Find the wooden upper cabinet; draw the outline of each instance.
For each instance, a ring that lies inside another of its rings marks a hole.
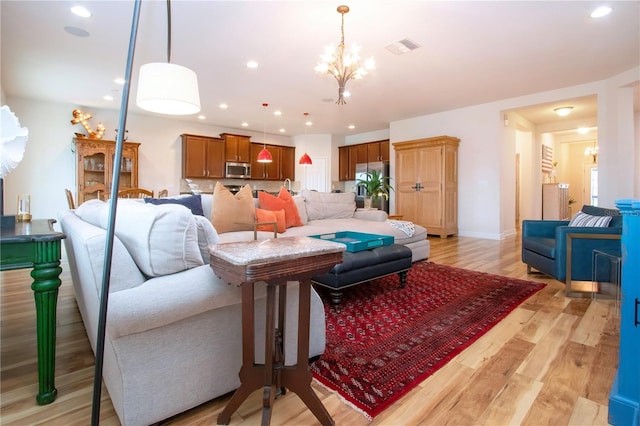
[[[182,134],[182,174],[184,178],[224,178],[225,166],[225,143],[223,139],[210,137],[187,134]]]
[[[343,181],[348,180],[349,174],[349,148],[346,146],[342,146],[338,148],[339,154],[339,181]]]
[[[367,149],[367,158],[368,162],[389,161],[389,148],[390,150],[389,140],[381,141],[366,143]]]
[[[272,163],[261,163],[257,162],[258,153],[263,149],[263,144],[255,143],[250,143],[251,161],[251,178],[263,180],[283,180],[287,178],[295,181],[295,148],[291,147],[272,145],[266,145],[267,150],[272,154]]]
[[[280,149],[280,179],[284,180],[284,179],[288,178],[292,181],[296,180],[295,179],[295,147],[286,147],[282,146]]]
[[[115,166],[115,151],[116,145],[115,141],[95,139],[75,138],[74,143],[76,148],[77,172],[77,204],[79,205],[90,199],[102,199],[111,189],[113,170]],[[130,188],[138,186],[138,155],[139,143],[133,142],[125,142],[123,146],[122,159],[120,165],[119,190]]]
[[[250,136],[238,135],[226,133],[219,134],[225,142],[225,161],[234,162],[240,162],[247,163],[251,162],[250,140]]]

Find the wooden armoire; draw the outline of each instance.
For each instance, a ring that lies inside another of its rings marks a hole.
[[[393,143],[396,158],[395,171],[396,213],[402,215],[404,220],[411,221],[425,227],[429,235],[439,235],[442,239],[458,233],[457,219],[458,209],[457,203],[458,193],[458,153],[459,139],[451,136],[440,136],[423,139]]]

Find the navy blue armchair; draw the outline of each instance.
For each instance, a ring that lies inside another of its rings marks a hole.
[[[611,282],[609,265],[603,264],[609,260],[605,257],[598,258],[598,262],[604,262],[594,269],[593,258],[594,250],[599,250],[614,256],[620,256],[621,250],[622,217],[618,210],[601,208],[590,206],[583,206],[582,212],[595,216],[613,216],[608,227],[574,226],[568,226],[570,221],[548,220],[524,220],[522,231],[522,260],[527,266],[527,272],[531,274],[531,267],[567,284],[567,293],[570,294],[570,281],[590,281]],[[594,270],[598,270],[598,276],[594,277]]]

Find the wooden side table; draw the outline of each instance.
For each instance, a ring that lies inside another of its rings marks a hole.
[[[62,270],[60,266],[61,250],[61,240],[66,237],[63,233],[54,231],[53,225],[56,221],[52,219],[25,222],[16,222],[14,227],[0,229],[0,270],[6,270],[32,268],[31,275],[34,280],[31,287],[34,292],[36,311],[36,327],[39,391],[36,397],[37,403],[41,405],[49,404],[55,400],[57,393],[55,386],[55,353],[56,331],[56,314],[58,290],[61,284],[59,277]]]
[[[229,424],[231,416],[254,390],[263,388],[263,402],[262,425],[269,425],[271,418],[272,409],[277,389],[287,388],[295,392],[323,425],[335,425],[333,420],[311,387],[312,375],[308,367],[310,311],[311,277],[328,271],[336,264],[342,262],[342,253],[346,247],[338,243],[306,237],[288,237],[268,240],[213,245],[209,248],[211,256],[211,266],[217,276],[227,282],[242,286],[242,331],[243,363],[239,373],[241,384],[217,419],[218,424]],[[287,281],[300,281],[298,319],[297,364],[292,366],[284,366],[284,347]],[[267,286],[265,330],[265,364],[256,364],[254,354],[254,288],[256,284]],[[278,294],[278,312],[276,313],[276,290]],[[276,329],[275,314],[279,315]]]

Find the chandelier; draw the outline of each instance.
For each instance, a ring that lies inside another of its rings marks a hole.
[[[364,63],[360,63],[359,46],[353,44],[350,52],[345,52],[344,35],[344,15],[349,12],[349,7],[345,5],[341,5],[336,9],[341,15],[342,22],[341,27],[341,41],[337,48],[330,46],[325,47],[324,53],[321,57],[321,61],[315,68],[316,72],[323,74],[326,73],[330,74],[337,80],[339,87],[339,95],[336,104],[342,105],[347,103],[344,101],[346,83],[351,79],[361,79],[370,70],[375,68],[375,64],[372,58],[368,59]]]
[[[598,147],[594,140],[594,146],[592,147],[587,147],[585,150],[584,155],[587,156],[591,156],[593,161],[593,165],[597,163],[598,151]]]

